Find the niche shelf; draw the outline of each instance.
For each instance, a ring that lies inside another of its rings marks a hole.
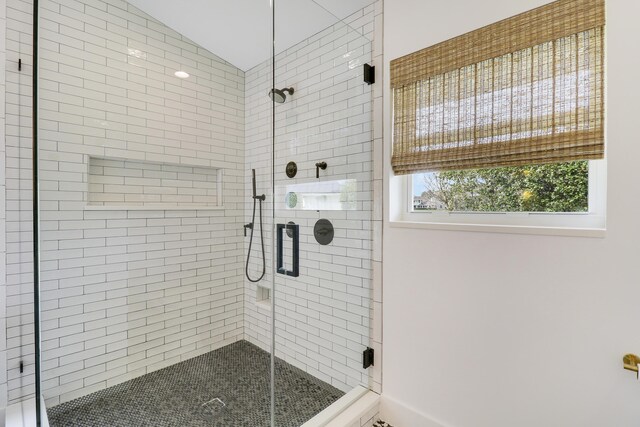
[[[257,306],[267,310],[271,310],[271,289],[268,287],[257,285],[256,290],[256,304]]]
[[[279,200],[284,200],[284,209],[291,210],[336,211],[357,210],[358,182],[354,179],[341,179],[343,180],[318,181],[285,185],[278,189]],[[280,194],[283,190],[285,193],[283,197]]]
[[[222,196],[223,170],[219,168],[182,164],[177,164],[90,156],[88,160],[88,185],[86,210],[224,210]]]

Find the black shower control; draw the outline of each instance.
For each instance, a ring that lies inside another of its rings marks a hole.
[[[332,224],[329,220],[325,219],[321,219],[316,222],[314,229],[314,236],[317,242],[322,245],[327,245],[331,243],[333,239],[334,235],[334,229]]]
[[[291,161],[286,165],[286,174],[288,178],[293,178],[296,176],[297,172],[297,165],[295,162]]]
[[[327,163],[323,161],[315,164],[316,170],[316,178],[319,178],[319,169],[326,170],[327,166]]]
[[[243,226],[244,230],[244,237],[248,236],[247,235],[247,229],[253,229],[253,223],[248,223]]]

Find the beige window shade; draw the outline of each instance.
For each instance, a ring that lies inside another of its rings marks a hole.
[[[392,166],[396,174],[509,166],[603,158],[604,151],[604,0],[561,0],[392,61],[391,66],[391,84],[393,95],[393,149]]]

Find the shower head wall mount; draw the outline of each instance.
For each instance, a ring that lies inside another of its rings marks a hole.
[[[274,88],[269,92],[269,96],[274,102],[279,103],[284,103],[286,100],[286,96],[285,92],[289,94],[289,95],[293,95],[294,91],[294,87],[289,87],[291,88],[287,88],[279,89]]]

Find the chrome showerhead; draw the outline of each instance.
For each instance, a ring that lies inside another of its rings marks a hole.
[[[286,92],[290,95],[294,94],[294,89],[292,86],[291,88],[277,89],[273,88],[269,93],[269,97],[274,101],[277,103],[284,103],[286,99],[286,95],[285,92]]]

